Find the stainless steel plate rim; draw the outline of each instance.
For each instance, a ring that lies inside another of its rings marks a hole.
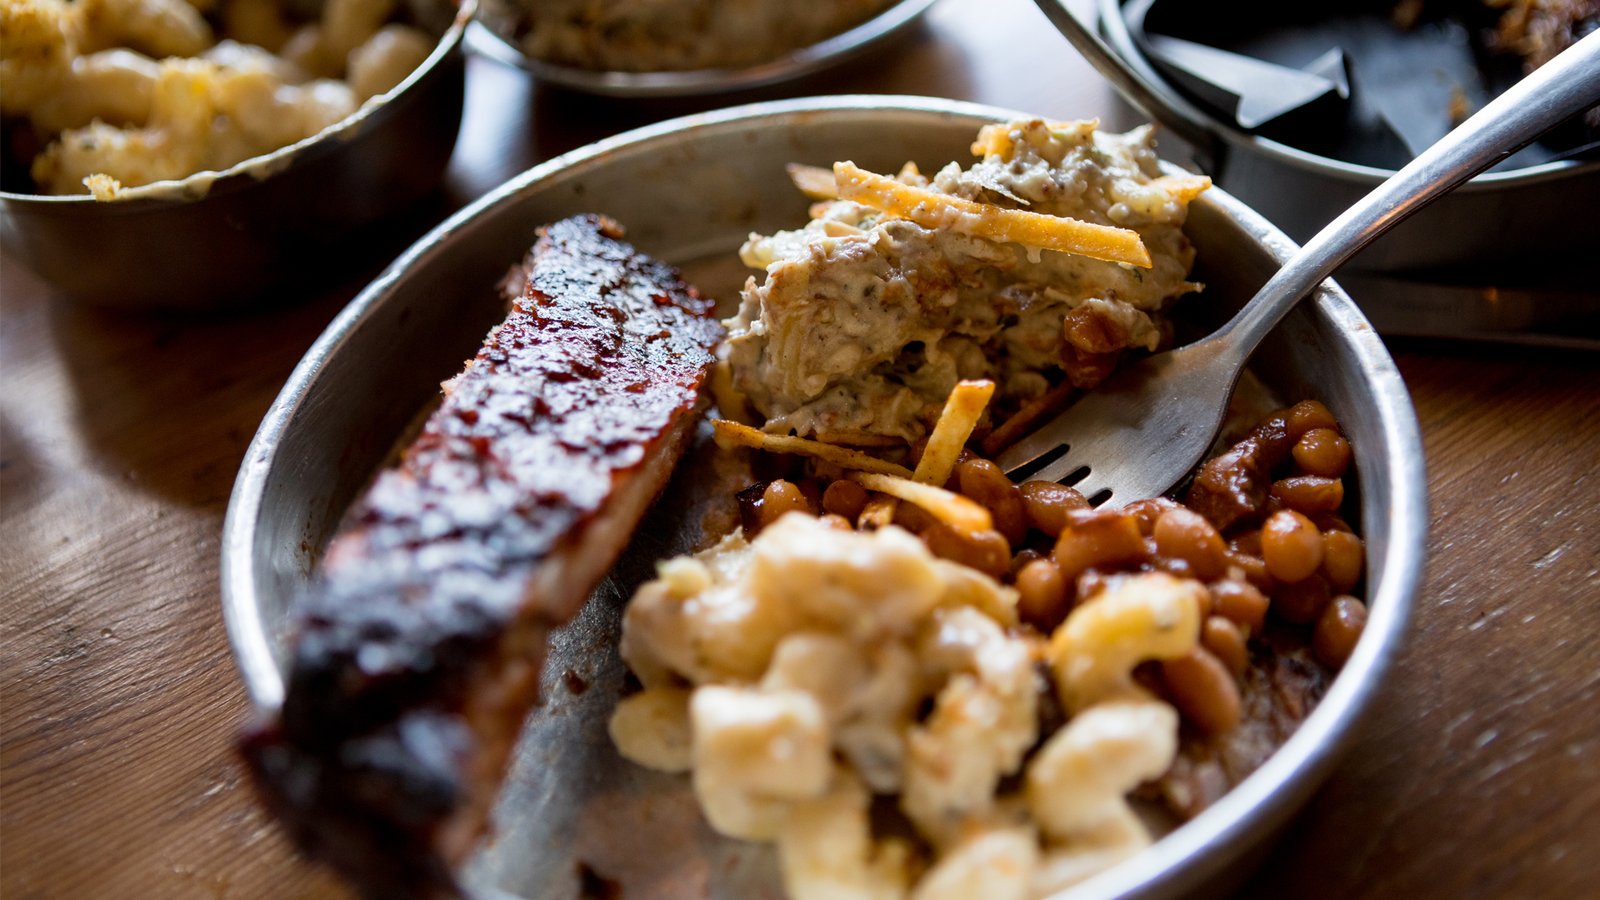
[[[772,61],[748,67],[675,71],[635,72],[595,70],[549,63],[528,56],[483,21],[468,33],[469,46],[481,54],[530,71],[538,80],[589,93],[622,98],[639,98],[704,95],[756,88],[803,76],[853,57],[903,29],[928,10],[937,0],[899,0],[876,15],[840,33],[788,53]]]
[[[1390,530],[1374,583],[1369,585],[1370,616],[1364,638],[1315,711],[1260,769],[1202,814],[1139,855],[1069,891],[1072,896],[1131,896],[1192,886],[1223,869],[1233,858],[1280,825],[1326,776],[1391,667],[1405,636],[1422,571],[1426,523],[1426,482],[1418,426],[1401,376],[1369,323],[1336,285],[1327,283],[1314,302],[1336,326],[1335,338],[1352,350],[1374,398],[1385,444],[1398,451],[1365,463],[1382,471],[1393,488],[1386,510],[1367,510],[1369,523],[1380,515]],[[759,103],[675,120],[632,131],[564,155],[530,169],[451,217],[406,251],[336,317],[303,358],[266,415],[247,452],[231,497],[223,531],[221,570],[224,616],[244,682],[257,711],[273,710],[282,700],[282,679],[255,586],[254,557],[255,527],[278,445],[317,376],[359,325],[416,266],[424,266],[447,238],[485,210],[514,198],[554,175],[598,163],[622,148],[646,145],[667,137],[687,139],[725,129],[748,129],[831,114],[843,116],[893,112],[961,120],[970,125],[1010,117],[1009,111],[969,103],[913,97],[840,96]],[[1215,204],[1280,261],[1293,252],[1293,244],[1262,218],[1218,189],[1199,202]]]

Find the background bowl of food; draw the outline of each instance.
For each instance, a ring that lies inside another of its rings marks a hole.
[[[476,2],[337,0],[309,8],[266,0],[224,0],[220,3],[24,0],[4,8],[5,183],[0,196],[0,239],[11,256],[46,279],[65,297],[114,308],[224,308],[253,301],[289,274],[335,267],[364,229],[414,203],[437,185],[454,147],[465,93],[462,35]]]
[[[673,0],[669,2],[626,2],[597,5],[575,0],[536,3],[529,0],[490,0],[483,5],[483,27],[469,36],[476,51],[527,69],[542,81],[589,93],[622,97],[654,97],[703,95],[755,88],[791,79],[843,62],[867,51],[902,30],[933,5],[934,0],[826,0],[800,4],[768,0]]]
[[[871,172],[938,172],[950,161],[970,158],[980,127],[1018,117],[1009,111],[942,100],[877,97],[834,97],[758,104],[652,126],[592,145],[535,167],[454,216],[404,254],[333,322],[301,363],[262,424],[231,498],[222,550],[223,601],[236,659],[260,715],[273,718],[284,701],[297,603],[345,509],[437,395],[439,386],[505,314],[504,277],[544,225],[580,213],[601,213],[624,224],[636,247],[683,268],[685,277],[731,312],[748,273],[738,251],[753,233],[772,234],[805,221],[809,204],[784,174],[789,163],[820,167],[846,159]],[[1341,513],[1364,538],[1363,576],[1351,586],[1369,612],[1363,632],[1326,692],[1270,743],[1280,745],[1186,817],[1147,809],[1154,844],[1120,861],[1079,870],[1081,896],[1174,897],[1225,887],[1240,876],[1331,771],[1364,711],[1374,702],[1403,640],[1420,574],[1427,519],[1420,437],[1406,391],[1384,347],[1347,296],[1330,282],[1286,318],[1252,358],[1251,369],[1270,402],[1319,401],[1336,417],[1356,460]],[[709,453],[692,454],[593,599],[571,624],[551,634],[542,684],[543,706],[527,721],[494,810],[494,840],[483,842],[458,873],[471,890],[534,897],[568,896],[599,879],[648,896],[767,896],[779,891],[778,864],[770,846],[722,837],[706,824],[686,777],[636,766],[616,750],[608,725],[630,678],[617,650],[623,599],[655,574],[658,561],[705,544],[706,503],[723,491]],[[1249,298],[1295,249],[1280,232],[1229,195],[1213,189],[1192,197],[1183,231],[1195,254],[1194,278],[1207,286],[1189,302],[1196,327],[1219,321]],[[1193,177],[1168,166],[1163,187],[1184,193]],[[1002,130],[978,145],[990,153],[1010,139]],[[1151,208],[1180,221],[1179,213],[1158,202]],[[1058,125],[1062,135],[1094,127]],[[818,225],[848,235],[844,222]]]
[[[1476,109],[1597,26],[1600,15],[1593,4],[1488,2],[1311,4],[1304,7],[1234,4],[1241,25],[1171,0],[1097,0],[1098,35],[1064,0],[1038,0],[1038,5],[1128,101],[1193,144],[1203,166],[1226,188],[1299,241],[1311,235]],[[1575,261],[1593,237],[1571,223],[1583,220],[1600,188],[1600,167],[1594,143],[1600,123],[1593,109],[1502,161],[1393,229],[1356,256],[1347,268],[1365,273],[1358,296],[1369,309],[1423,307],[1417,292],[1435,285],[1584,291],[1586,269]],[[1448,295],[1462,308],[1446,316],[1481,315],[1471,290]],[[1406,330],[1404,316],[1384,316]]]

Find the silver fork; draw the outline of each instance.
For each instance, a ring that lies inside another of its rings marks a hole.
[[[1075,486],[1098,504],[1114,498],[1121,502],[1160,495],[1190,473],[1217,437],[1230,395],[1251,352],[1284,315],[1349,257],[1404,218],[1573,115],[1600,102],[1600,31],[1585,37],[1480,110],[1312,237],[1231,320],[1210,336],[1182,348],[1154,355],[1112,377],[1054,419],[1001,453],[996,462],[1010,475],[1057,481],[1088,469]]]

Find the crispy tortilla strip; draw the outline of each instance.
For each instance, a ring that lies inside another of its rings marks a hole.
[[[747,424],[755,420],[743,394],[733,385],[731,369],[725,361],[720,361],[711,369],[710,388],[711,394],[718,411],[729,420]]]
[[[905,442],[899,438],[862,432],[848,431],[816,431],[815,440],[826,444],[868,448],[905,447]]]
[[[839,197],[836,179],[830,170],[820,167],[794,163],[786,165],[786,171],[794,185],[808,198],[814,200],[831,200]]]
[[[909,220],[929,229],[947,228],[960,233],[990,240],[1018,243],[1026,247],[1052,250],[1148,268],[1153,264],[1138,232],[1061,217],[988,205],[909,185],[860,169],[849,161],[835,163],[834,170],[840,197]]]
[[[846,477],[864,487],[914,504],[949,526],[965,532],[983,531],[993,527],[992,517],[988,510],[973,500],[938,487],[920,483],[909,478],[851,470]]]
[[[716,419],[712,421],[717,442],[725,447],[741,446],[773,452],[810,456],[833,464],[845,469],[909,479],[911,471],[902,466],[882,460],[852,449],[794,436],[769,434],[752,427],[723,419]]]
[[[1062,411],[1077,390],[1069,379],[1031,401],[996,428],[981,442],[980,449],[985,457],[991,459],[1043,422],[1045,418]]]
[[[1194,175],[1168,175],[1156,178],[1151,182],[1152,186],[1157,187],[1166,192],[1180,203],[1186,206],[1213,185],[1211,180],[1208,176]]]
[[[871,497],[858,518],[857,527],[861,529],[873,529],[885,527],[893,522],[896,509],[899,502],[896,498],[885,494],[879,494]]]
[[[949,479],[962,451],[995,391],[995,382],[987,380],[968,381],[964,380],[959,382],[951,392],[917,465],[913,478],[920,483],[941,486]]]

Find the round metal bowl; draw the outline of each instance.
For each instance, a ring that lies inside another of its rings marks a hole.
[[[86,195],[55,196],[0,192],[0,242],[9,256],[39,274],[64,297],[100,306],[145,309],[227,308],[250,304],[283,280],[281,276],[318,267],[337,268],[339,248],[366,227],[413,204],[439,184],[454,147],[463,108],[465,61],[461,38],[478,0],[462,0],[461,5],[434,3],[438,21],[418,23],[441,37],[430,56],[397,87],[368,101],[354,115],[312,137],[220,171],[129,189],[127,199],[101,203]]]
[[[479,26],[472,28],[468,38],[475,52],[527,70],[543,82],[598,95],[634,98],[707,95],[756,88],[797,78],[857,57],[907,27],[931,7],[936,0],[900,0],[873,17],[837,35],[787,53],[768,62],[750,67],[646,72],[604,71],[551,63],[527,56],[506,34],[511,28],[486,9]]]
[[[602,212],[624,222],[635,245],[677,264],[709,295],[733,302],[746,273],[735,253],[748,234],[803,223],[807,202],[784,177],[785,162],[821,164],[848,158],[882,172],[914,159],[927,171],[965,157],[980,125],[1012,115],[1003,110],[941,100],[898,97],[827,97],[760,104],[667,122],[594,144],[531,169],[451,218],[405,253],[334,320],[294,372],[253,440],[235,486],[223,532],[222,595],[229,633],[246,686],[258,710],[271,711],[282,701],[286,629],[294,599],[341,514],[395,443],[504,312],[494,285],[531,244],[536,226],[577,212]],[[1404,636],[1421,570],[1427,520],[1422,448],[1406,389],[1383,345],[1348,297],[1331,282],[1286,318],[1253,359],[1253,370],[1283,399],[1320,398],[1339,416],[1357,451],[1362,528],[1367,542],[1369,623],[1354,654],[1316,711],[1265,765],[1217,804],[1134,859],[1080,886],[1088,896],[1173,897],[1246,873],[1254,855],[1328,775],[1358,719],[1378,695]],[[466,875],[476,890],[532,897],[571,897],[580,860],[620,882],[629,896],[772,896],[770,852],[749,843],[716,839],[700,820],[686,781],[627,764],[612,750],[604,725],[624,681],[614,645],[621,601],[661,556],[681,549],[691,525],[677,502],[695,487],[675,484],[578,621],[556,633],[545,671],[545,704],[528,723],[496,811],[496,837],[479,850]],[[1295,248],[1279,231],[1231,197],[1214,189],[1193,204],[1188,230],[1198,249],[1206,309],[1220,315],[1250,296]]]
[[[1573,265],[1593,243],[1592,212],[1600,192],[1600,162],[1564,160],[1480,175],[1398,225],[1359,254],[1349,266],[1367,271],[1401,273],[1466,283],[1492,275],[1504,287],[1507,280],[1533,287],[1548,282],[1552,272],[1577,272]],[[1298,240],[1305,240],[1392,174],[1392,170],[1352,163],[1315,154],[1241,130],[1194,105],[1145,58],[1130,33],[1122,11],[1123,0],[1097,0],[1101,42],[1074,13],[1068,0],[1036,0],[1036,4],[1128,101],[1196,146],[1218,183]]]

